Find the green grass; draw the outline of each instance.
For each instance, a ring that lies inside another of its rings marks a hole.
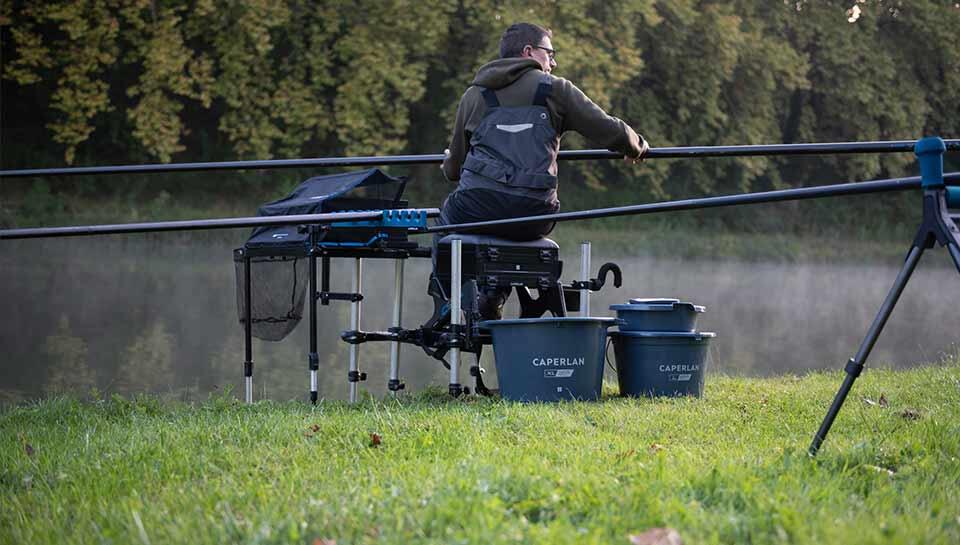
[[[357,405],[260,402],[246,407],[230,396],[218,396],[199,406],[160,402],[153,398],[86,401],[51,399],[0,411],[0,540],[4,543],[313,543],[326,538],[340,543],[628,543],[628,536],[652,527],[675,527],[686,543],[960,543],[960,359],[905,371],[869,370],[857,382],[817,460],[807,457],[806,448],[842,378],[839,372],[761,379],[709,376],[704,399],[634,400],[609,396],[598,403],[518,404],[486,399],[450,400],[437,390],[395,400],[367,400]]]

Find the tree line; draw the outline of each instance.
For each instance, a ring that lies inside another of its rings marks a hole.
[[[960,4],[952,0],[581,0],[508,2],[491,0],[331,0],[316,2],[297,0],[80,0],[72,1],[17,0],[0,3],[2,62],[2,168],[72,165],[364,155],[437,153],[445,147],[457,102],[478,67],[496,57],[499,35],[513,21],[531,21],[553,29],[558,65],[555,74],[572,80],[600,105],[635,128],[655,146],[710,145],[911,139],[930,134],[960,137]],[[763,157],[694,161],[650,161],[642,169],[614,162],[571,162],[562,167],[562,183],[592,191],[618,191],[626,202],[759,190],[913,173],[910,153],[810,159]],[[563,149],[593,147],[574,134],[564,138]],[[99,193],[122,191],[112,184],[99,184]]]

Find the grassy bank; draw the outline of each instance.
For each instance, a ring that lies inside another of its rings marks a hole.
[[[960,360],[904,371],[871,370],[861,377],[817,460],[810,460],[804,451],[841,379],[840,372],[763,380],[710,376],[704,399],[632,400],[609,397],[598,403],[523,405],[491,400],[452,401],[439,392],[422,393],[396,401],[366,401],[356,406],[260,403],[247,407],[224,395],[199,406],[164,404],[152,399],[79,402],[57,398],[2,411],[0,421],[0,543],[317,543],[324,539],[344,543],[629,543],[629,537],[652,527],[674,527],[687,543],[957,543],[960,531]]]

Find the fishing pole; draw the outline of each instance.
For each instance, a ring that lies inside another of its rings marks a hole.
[[[546,221],[560,222],[618,216],[711,208],[747,204],[755,204],[796,200],[910,190],[921,188],[921,176],[908,177],[829,185],[712,197],[699,198],[561,213],[503,219],[469,223],[431,226],[427,228],[426,232],[464,232],[486,227],[523,224]],[[944,181],[960,181],[960,172],[944,174]]]
[[[421,233],[468,231],[489,226],[514,225],[545,221],[569,221],[618,216],[701,209],[748,204],[769,203],[773,202],[911,190],[921,188],[921,176],[908,177],[741,194],[680,200],[534,216],[530,216],[463,224],[437,225],[421,229]],[[383,211],[368,211],[286,216],[237,218],[84,226],[9,229],[0,231],[0,239],[14,239],[111,234],[234,228],[274,225],[304,224],[343,221],[371,220],[381,218]],[[944,180],[960,182],[960,172],[944,174]],[[428,217],[439,217],[439,209],[425,209]]]
[[[252,217],[136,223],[36,228],[24,228],[0,230],[0,239],[17,239],[139,233],[258,227],[297,224],[311,224],[378,220],[384,217],[385,211],[374,210],[372,211],[345,212],[258,217]],[[439,208],[418,209],[429,217],[439,216]]]
[[[148,173],[260,169],[276,169],[318,167],[400,166],[407,165],[440,164],[444,158],[444,154],[428,154],[424,155],[406,155],[316,158],[156,164],[24,169],[0,171],[0,178]],[[840,154],[869,153],[904,153],[913,151],[916,140],[893,141],[783,144],[715,146],[670,147],[650,148],[644,159],[679,159],[684,158]],[[589,160],[622,159],[624,154],[607,150],[592,149],[560,151],[558,160]],[[960,151],[960,139],[944,140],[947,151]]]

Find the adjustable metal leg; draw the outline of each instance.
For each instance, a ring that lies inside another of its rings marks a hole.
[[[581,257],[580,280],[585,283],[590,281],[591,261],[591,244],[588,240],[581,243]],[[584,317],[590,316],[590,289],[580,289],[580,315]]]
[[[253,371],[252,348],[252,308],[251,285],[252,281],[251,276],[251,259],[245,252],[244,257],[245,284],[244,282],[244,324],[245,346],[244,374],[245,400],[246,404],[252,404],[253,400],[253,386],[252,379]]]
[[[317,346],[317,257],[312,250],[308,258],[309,262],[309,343],[308,365],[310,378],[310,391],[309,396],[311,404],[316,404],[318,397],[318,386],[317,377],[319,362]]]
[[[405,259],[395,259],[395,279],[393,311],[391,331],[397,332],[401,326],[402,315],[403,283]],[[391,342],[390,367],[390,374],[388,384],[388,388],[395,396],[398,391],[403,389],[404,385],[399,381],[399,375],[400,341]]]
[[[462,240],[454,239],[451,244],[451,281],[450,314],[451,333],[455,335],[460,332],[462,322],[461,303],[462,281],[461,262]],[[458,396],[463,392],[462,387],[459,382],[460,348],[456,346],[450,349],[450,367],[449,390],[451,395]]]
[[[349,348],[349,372],[348,376],[349,384],[349,403],[356,403],[358,390],[358,383],[361,379],[361,374],[359,371],[359,344],[351,344]],[[351,290],[352,294],[360,294],[362,287],[362,259],[355,257]],[[357,300],[351,303],[351,330],[356,331],[360,331],[361,315],[361,301]]]
[[[815,456],[829,431],[855,380],[861,373],[868,357],[874,345],[922,255],[924,250],[922,246],[914,245],[908,255],[906,260],[859,349],[855,357],[848,362],[845,368],[847,374],[827,414],[815,436],[813,441],[808,450],[810,456]]]

